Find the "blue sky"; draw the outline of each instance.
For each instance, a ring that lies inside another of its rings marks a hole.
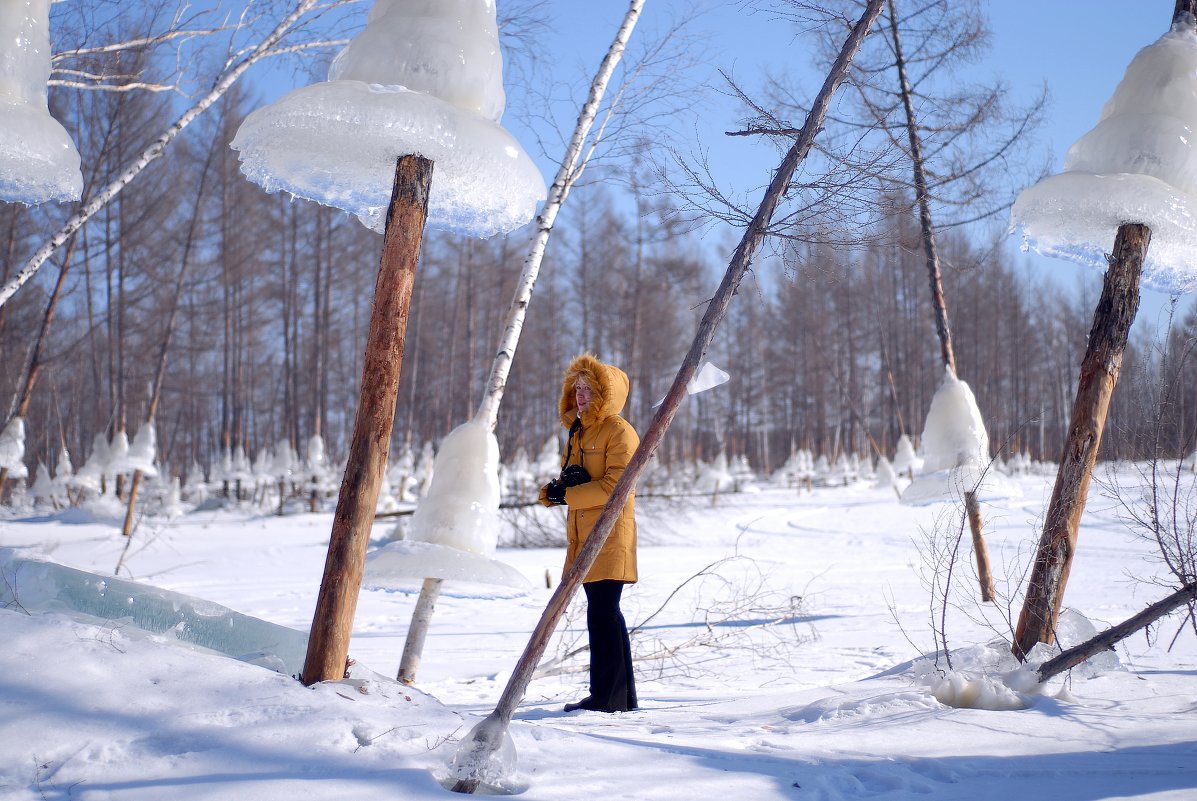
[[[1175,0],[983,0],[993,36],[990,59],[977,67],[978,76],[999,76],[1019,95],[1030,98],[1046,83],[1050,98],[1045,123],[1037,136],[1053,155],[1053,170],[1060,170],[1066,148],[1095,124],[1099,113],[1135,53],[1167,31]],[[813,71],[806,43],[793,29],[765,13],[750,13],[739,1],[697,3],[693,0],[649,0],[632,42],[647,40],[698,5],[707,9],[695,22],[705,62],[694,79],[713,87],[723,85],[717,70],[729,71],[748,89],[766,72],[798,74],[813,94],[824,76]],[[621,0],[552,0],[546,5],[553,17],[551,29],[539,42],[559,84],[554,95],[573,94],[565,123],[571,123],[591,78],[628,6]],[[728,138],[723,132],[734,129],[741,109],[716,91],[706,92],[684,139],[694,139],[708,151],[721,179],[755,199],[777,161],[772,147],[740,137]],[[1009,247],[1017,262],[1029,271],[1049,276],[1065,288],[1101,283],[1097,272],[1055,259],[1017,254],[1017,238],[1010,236]],[[1141,326],[1157,318],[1168,297],[1147,290],[1139,317]],[[549,179],[555,170],[557,153],[539,157],[532,141],[524,142]],[[514,133],[524,139],[515,120],[508,121]],[[267,94],[274,95],[282,88],[272,85]]]

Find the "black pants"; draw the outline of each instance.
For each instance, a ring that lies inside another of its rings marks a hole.
[[[590,697],[609,711],[625,711],[634,709],[638,706],[633,672],[630,643],[625,621],[619,606],[624,583],[613,580],[602,580],[583,584],[587,599],[587,619],[590,647]]]

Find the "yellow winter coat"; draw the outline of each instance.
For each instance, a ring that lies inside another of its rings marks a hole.
[[[639,438],[631,424],[619,415],[629,395],[629,381],[626,374],[618,368],[601,362],[589,353],[574,359],[565,372],[559,409],[562,424],[569,430],[578,418],[574,387],[577,376],[584,374],[593,390],[593,398],[581,416],[581,426],[569,436],[563,467],[572,464],[581,464],[591,478],[590,482],[565,489],[565,499],[568,506],[567,527],[567,551],[564,572],[569,570],[598,518],[604,505],[639,444]],[[626,504],[584,581],[589,582],[611,579],[629,583],[637,582],[636,529],[633,492]],[[542,504],[551,506],[542,487],[540,498]]]

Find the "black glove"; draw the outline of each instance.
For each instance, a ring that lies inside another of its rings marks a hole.
[[[565,502],[564,496],[565,496],[566,485],[557,479],[549,481],[545,488],[546,492],[546,498],[553,504],[562,506]]]
[[[591,478],[586,470],[580,465],[573,464],[564,468],[558,480],[566,487],[571,487],[590,482]]]

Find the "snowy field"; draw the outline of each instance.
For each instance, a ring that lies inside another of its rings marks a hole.
[[[779,489],[667,501],[640,499],[641,582],[625,594],[624,609],[634,634],[641,709],[627,714],[562,713],[562,705],[585,694],[585,655],[560,658],[585,642],[584,620],[573,610],[512,723],[516,768],[502,789],[529,799],[1070,799],[1197,799],[1197,642],[1190,624],[1169,651],[1179,616],[1124,642],[1117,652],[1029,694],[1003,643],[1018,604],[979,605],[968,569],[953,575],[947,605],[930,589],[937,540],[951,542],[960,522],[949,505],[900,506],[892,489],[860,484],[849,488]],[[492,708],[548,596],[546,570],[556,584],[564,549],[503,549],[498,554],[537,587],[528,593],[445,584],[414,689],[392,682],[417,590],[363,590],[357,612],[350,679],[309,688],[259,666],[181,644],[172,634],[147,634],[124,622],[21,610],[17,554],[110,576],[125,548],[117,521],[73,513],[0,521],[0,571],[19,597],[0,613],[0,793],[3,800],[421,799],[457,797],[442,787],[457,740]],[[215,602],[274,623],[307,630],[321,577],[331,514],[265,516],[222,509],[142,524],[124,558],[122,577]],[[1069,630],[1117,623],[1167,594],[1154,548],[1121,523],[1118,505],[1095,485],[1067,593]],[[1001,596],[1017,593],[1052,477],[1016,478],[1022,497],[983,506]],[[920,657],[935,650],[932,624],[944,610],[953,669]],[[376,545],[388,537],[393,523],[377,524]]]

